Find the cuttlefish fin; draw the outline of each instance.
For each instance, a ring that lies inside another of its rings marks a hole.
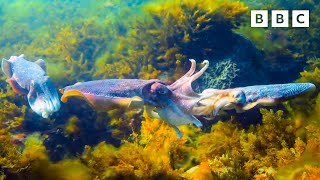
[[[5,74],[7,76],[10,78],[11,78],[13,74],[11,66],[11,64],[8,60],[4,59],[2,61],[2,70]]]
[[[241,107],[237,105],[234,106],[234,107],[237,113],[243,113],[244,111],[245,110]]]
[[[260,99],[255,102],[249,103],[241,108],[241,109],[245,111],[246,110],[247,110],[251,109],[259,104],[264,106],[268,106],[273,105],[278,102],[277,101],[276,99],[265,98],[261,98],[263,99]]]
[[[38,65],[46,72],[46,65],[44,60],[42,59],[38,59],[38,60],[34,62]]]
[[[23,95],[28,93],[28,91],[20,86],[16,81],[11,78],[9,79],[7,79],[6,82],[11,86],[15,93],[16,92],[18,94],[23,94]]]
[[[133,96],[135,97],[131,98],[131,100],[127,108],[133,109],[135,108],[139,108],[143,107],[144,103],[143,104],[143,100],[142,98],[138,96]]]
[[[70,90],[66,92],[65,93],[63,89],[60,89],[60,92],[64,93],[63,94],[61,98],[61,100],[64,104],[65,103],[68,101],[68,97],[71,96],[76,96],[86,98],[86,96],[81,92],[77,90]]]
[[[251,109],[260,103],[257,101],[255,102],[249,103],[241,108],[244,112],[245,111]]]
[[[131,108],[133,109],[138,107],[142,107],[143,102],[141,97],[136,96],[132,98],[113,98],[111,99],[113,103],[114,103],[123,108]]]

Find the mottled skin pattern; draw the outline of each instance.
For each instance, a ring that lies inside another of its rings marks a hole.
[[[267,85],[251,86],[239,88],[221,90],[215,89],[206,89],[200,94],[194,92],[192,88],[191,84],[202,75],[209,66],[209,62],[206,60],[202,63],[204,66],[199,72],[195,73],[196,65],[196,61],[191,59],[191,68],[187,73],[171,85],[167,85],[163,82],[159,80],[120,79],[110,79],[86,82],[68,86],[61,90],[63,94],[61,101],[66,102],[69,96],[79,96],[85,99],[96,108],[107,110],[121,107],[128,108],[144,108],[151,116],[162,119],[174,128],[179,138],[183,137],[177,126],[187,124],[193,124],[200,128],[203,124],[194,116],[205,115],[211,115],[216,116],[220,110],[229,109],[235,109],[240,112],[250,109],[257,105],[271,105],[275,103],[283,101],[314,90],[315,86],[310,83],[295,83],[289,84]]]
[[[235,109],[239,113],[243,112],[252,108],[258,105],[268,106],[291,99],[295,97],[315,90],[315,86],[311,83],[290,83],[288,84],[260,85],[221,90],[213,89],[207,89],[202,92],[201,95],[204,98],[198,102],[201,104],[204,104],[204,107],[194,107],[193,114],[198,115],[208,115],[212,113],[213,116],[216,116],[220,110]]]
[[[83,97],[92,105],[97,109],[106,110],[114,109],[119,107],[126,108],[133,108],[136,106],[143,106],[142,98],[143,94],[144,89],[150,88],[152,84],[157,82],[162,83],[160,80],[143,80],[135,79],[137,80],[127,79],[108,79],[104,80],[90,81],[82,83],[77,83],[74,85],[65,87],[65,88],[59,90],[64,94],[61,98],[61,102],[66,102],[69,96],[76,96]]]
[[[54,112],[58,111],[60,107],[60,102],[57,91],[53,84],[50,80],[45,71],[45,62],[40,59],[35,62],[31,62],[24,59],[24,54],[19,56],[11,56],[9,60],[3,59],[2,62],[2,68],[3,72],[10,78],[6,80],[12,87],[15,92],[20,94],[27,95],[28,101],[31,108],[38,114],[45,118],[46,118]]]

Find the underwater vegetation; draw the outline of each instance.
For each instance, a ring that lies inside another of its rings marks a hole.
[[[222,39],[213,38],[209,37],[213,34],[224,33],[223,37],[227,37],[231,34],[231,29],[237,27],[241,21],[241,15],[245,13],[247,8],[244,4],[239,2],[209,1],[198,1],[196,2],[175,0],[177,1],[153,1],[142,6],[143,17],[137,17],[137,20],[127,22],[131,28],[127,30],[126,34],[122,35],[118,38],[119,44],[112,52],[103,54],[96,62],[95,67],[98,71],[93,75],[105,78],[136,78],[147,79],[158,78],[162,80],[173,81],[182,75],[185,68],[186,70],[189,57],[200,59],[212,59],[215,53],[227,48],[222,46],[220,42]],[[218,74],[216,87],[230,87],[231,83],[224,78],[220,78],[220,73],[216,72]],[[235,76],[235,74],[229,75],[233,72],[226,71],[222,76]],[[205,79],[210,85],[211,79]]]
[[[256,82],[276,82],[281,80],[273,78],[281,72],[286,72],[289,80],[300,82],[313,82],[317,87],[316,92],[309,96],[289,101],[279,108],[273,109],[259,109],[258,116],[246,117],[256,123],[247,128],[238,120],[247,114],[233,115],[225,113],[211,121],[200,118],[205,127],[201,129],[190,125],[185,125],[180,128],[184,136],[179,140],[171,127],[159,119],[149,117],[144,111],[125,111],[121,109],[98,113],[89,108],[83,101],[71,100],[67,107],[62,105],[61,110],[47,120],[38,117],[30,110],[26,98],[16,94],[5,81],[4,74],[0,73],[0,179],[179,179],[318,179],[320,172],[320,96],[319,23],[319,2],[290,0],[272,1],[262,4],[253,1],[245,2],[216,0],[132,1],[109,0],[103,1],[65,1],[17,0],[10,2],[0,1],[0,56],[4,58],[24,53],[29,59],[44,59],[47,63],[48,73],[56,87],[60,88],[79,82],[107,78],[131,78],[150,79],[157,78],[169,83],[173,82],[186,72],[189,66],[189,58],[208,59],[212,65],[207,74],[195,84],[195,89],[204,87],[227,88],[245,85],[252,85]],[[310,28],[292,29],[248,28],[248,11],[257,7],[261,8],[310,9]]]
[[[320,8],[319,7],[319,1],[313,0],[304,1],[290,0],[281,0],[279,1],[273,0],[262,3],[257,1],[250,1],[251,7],[250,5],[250,9],[283,9],[287,10],[300,9],[305,9],[309,10],[310,14],[310,24],[309,28],[263,28],[250,28],[250,24],[243,24],[237,31],[252,40],[263,53],[265,55],[266,59],[272,62],[277,61],[281,61],[286,64],[290,66],[288,62],[293,62],[297,61],[300,63],[306,62],[310,58],[319,57],[318,47],[319,49],[319,18],[318,16]],[[246,16],[246,18],[250,18],[249,12]],[[291,24],[291,21],[289,17],[289,24]],[[248,23],[251,21],[245,21]]]

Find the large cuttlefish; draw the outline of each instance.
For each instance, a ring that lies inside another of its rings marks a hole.
[[[15,92],[19,94],[27,95],[28,102],[33,111],[45,118],[52,114],[60,109],[60,102],[57,90],[54,85],[46,74],[46,68],[44,60],[40,59],[34,62],[27,61],[23,54],[19,56],[11,56],[9,60],[3,59],[2,62],[2,71],[10,78],[6,80],[12,87]]]
[[[77,96],[83,98],[96,108],[106,110],[117,108],[143,108],[153,117],[162,119],[174,128],[179,138],[183,137],[177,126],[187,124],[193,124],[200,128],[203,124],[194,116],[207,115],[211,115],[215,116],[220,110],[231,109],[236,109],[238,113],[250,109],[257,105],[271,105],[275,103],[284,101],[297,96],[314,90],[315,86],[310,83],[297,83],[285,84],[252,86],[221,90],[215,89],[206,89],[200,94],[193,91],[191,84],[203,74],[210,64],[208,60],[203,61],[204,67],[199,71],[195,73],[196,68],[196,64],[195,60],[191,59],[191,68],[185,75],[170,85],[165,84],[163,81],[155,79],[150,80],[128,79],[109,79],[92,81],[80,83],[66,87],[60,90],[63,94],[61,98],[61,102],[66,102],[70,96]]]

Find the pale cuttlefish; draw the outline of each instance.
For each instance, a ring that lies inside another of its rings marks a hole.
[[[15,92],[19,94],[27,95],[28,102],[33,111],[44,118],[46,118],[53,113],[60,109],[60,102],[57,90],[47,74],[46,73],[46,66],[44,60],[40,59],[34,62],[27,61],[23,54],[19,56],[11,56],[9,60],[3,59],[2,62],[2,69],[5,74],[10,78],[5,81],[10,84]]]
[[[192,88],[192,83],[202,75],[209,66],[209,61],[203,61],[204,66],[200,71],[195,73],[196,68],[196,64],[195,60],[191,59],[191,68],[186,74],[172,84],[168,85],[162,81],[157,79],[148,80],[132,79],[109,79],[92,81],[80,83],[66,87],[59,90],[63,94],[61,98],[61,102],[66,102],[70,96],[77,96],[83,98],[96,108],[102,110],[109,110],[117,108],[144,108],[148,114],[153,117],[158,118],[168,123],[176,132],[180,139],[182,135],[177,126],[188,124],[193,124],[200,128],[203,124],[194,116],[211,115],[215,116],[220,110],[231,109],[235,109],[240,112],[250,109],[259,104],[264,105],[270,105],[275,103],[284,101],[297,96],[314,90],[315,86],[310,83],[298,83],[271,85],[263,85],[238,88],[221,90],[215,89],[206,89],[201,93],[196,93]]]

